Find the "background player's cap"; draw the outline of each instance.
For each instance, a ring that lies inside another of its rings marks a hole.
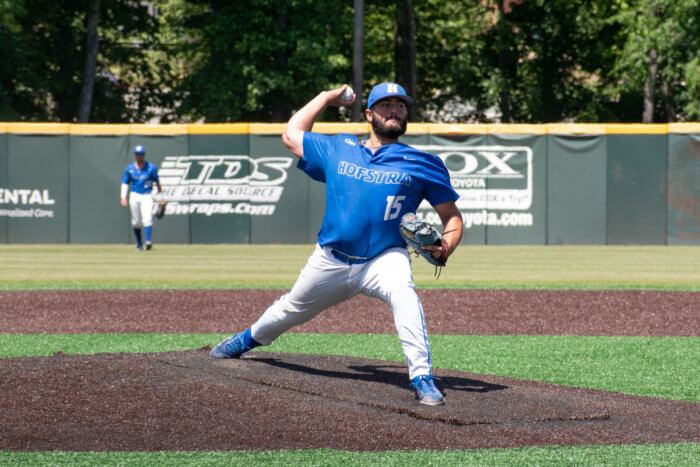
[[[370,108],[379,100],[389,97],[397,97],[403,99],[408,104],[412,103],[413,99],[409,96],[407,94],[404,88],[399,84],[391,82],[385,82],[374,86],[369,95],[367,108]]]
[[[134,155],[145,155],[145,150],[144,146],[140,145],[138,145],[134,147]]]

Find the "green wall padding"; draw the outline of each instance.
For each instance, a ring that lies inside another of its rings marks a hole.
[[[667,244],[672,245],[700,245],[700,134],[670,134],[669,138],[668,163],[668,203]]]
[[[249,155],[248,135],[191,135],[189,141],[189,156],[201,157],[201,170],[208,171],[200,187],[201,191],[196,194],[195,199],[190,199],[189,203],[208,204],[224,214],[195,213],[189,216],[177,216],[190,220],[192,243],[251,243],[251,217],[247,214],[234,213],[240,206],[245,207],[251,203],[245,187],[249,186],[252,173]],[[195,165],[197,159],[188,159]]]
[[[8,229],[7,242],[12,243],[69,243],[68,229],[69,215],[68,205],[69,187],[71,183],[69,168],[69,139],[67,135],[35,135],[9,134],[7,172],[8,188],[21,198],[17,201],[13,201],[13,208],[32,215],[25,217],[8,217]],[[30,194],[23,200],[21,190],[27,190]]]
[[[606,154],[605,135],[583,136],[550,135],[548,142],[548,217],[547,236],[549,244],[605,244],[606,236]]]
[[[165,218],[154,222],[153,243],[315,243],[325,210],[325,185],[312,180],[296,167],[298,159],[287,151],[279,134],[213,134],[113,135],[0,133],[0,243],[134,243],[129,211],[119,206],[119,183],[125,167],[133,161],[133,146],[144,144],[148,161],[156,163],[168,204]],[[451,173],[453,185],[461,196],[457,203],[465,219],[464,243],[477,245],[542,244],[645,244],[700,245],[700,135],[696,134],[489,134],[408,134],[400,141],[441,157]],[[417,211],[439,225],[437,214],[425,203]],[[366,139],[367,133],[352,136]]]
[[[71,243],[118,243],[127,242],[130,238],[130,232],[124,229],[130,222],[129,209],[120,207],[120,180],[126,165],[120,156],[131,151],[126,136],[94,136],[72,135],[70,141],[69,169],[71,182],[69,188],[69,209],[70,213],[69,234]]]
[[[10,188],[8,177],[8,134],[0,134],[0,189],[4,190]],[[0,199],[0,243],[7,243],[8,239],[8,221],[10,212],[14,210],[14,205],[5,202],[4,191],[3,195]]]
[[[606,239],[608,244],[664,244],[666,239],[666,168],[667,160],[666,155],[667,135],[612,135],[607,135],[607,174]]]

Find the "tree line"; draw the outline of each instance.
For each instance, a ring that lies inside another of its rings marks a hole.
[[[189,122],[286,121],[294,111],[320,91],[348,83],[364,98],[376,82],[399,81],[417,101],[410,111],[410,120],[437,122],[663,122],[700,120],[700,0],[376,0],[0,0],[0,121],[119,122]],[[327,109],[324,120],[361,121],[363,108],[360,100],[351,108]]]

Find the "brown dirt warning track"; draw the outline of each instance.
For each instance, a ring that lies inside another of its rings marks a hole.
[[[193,351],[133,354],[63,355],[0,359],[0,449],[20,450],[127,451],[332,448],[346,450],[453,449],[547,445],[610,444],[698,441],[700,430],[700,404],[553,385],[538,382],[435,369],[448,404],[442,407],[419,406],[408,387],[406,364],[348,357],[253,352],[241,360],[211,360],[206,349]],[[691,292],[618,291],[419,290],[431,334],[532,334],[698,336],[700,294]],[[0,291],[0,333],[176,332],[234,332],[248,326],[282,291],[266,290],[153,290],[145,291]],[[320,315],[293,332],[356,333],[395,333],[390,311],[382,302],[359,296]]]

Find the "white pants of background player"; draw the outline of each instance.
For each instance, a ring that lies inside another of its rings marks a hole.
[[[153,224],[154,199],[151,193],[142,194],[133,192],[129,193],[129,203],[131,214],[131,223],[134,228],[151,227]]]
[[[391,248],[366,263],[349,265],[332,256],[329,248],[323,248],[317,245],[291,291],[272,304],[251,327],[251,335],[259,344],[268,345],[284,332],[315,317],[320,312],[360,293],[383,300],[391,306],[398,335],[408,364],[409,378],[431,374],[430,350],[422,306],[413,284],[409,253],[405,248]]]

